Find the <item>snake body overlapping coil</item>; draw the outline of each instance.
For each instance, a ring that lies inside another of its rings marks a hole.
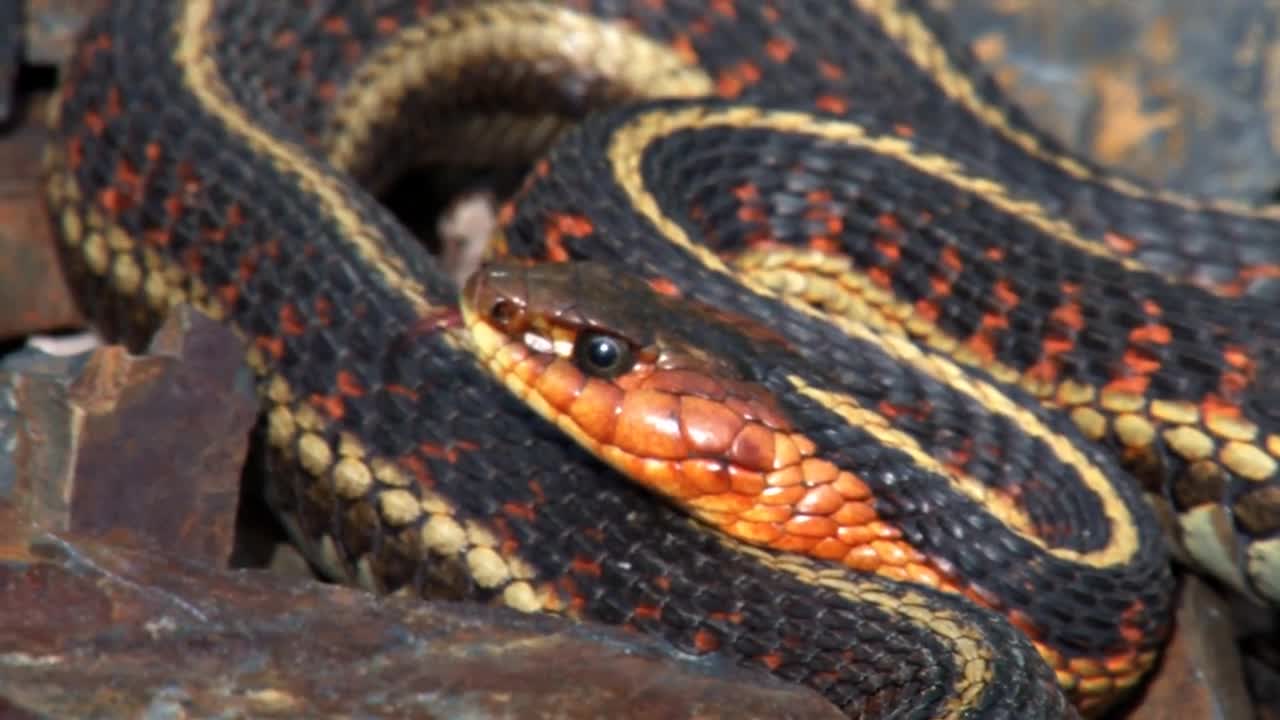
[[[108,334],[138,342],[173,303],[190,301],[243,334],[260,381],[273,503],[296,538],[326,570],[374,589],[469,599],[626,625],[698,653],[722,653],[816,687],[852,715],[1039,717],[1071,713],[1054,681],[1085,711],[1103,707],[1142,679],[1166,634],[1172,581],[1155,520],[1107,447],[1167,505],[1187,560],[1245,593],[1280,601],[1280,419],[1276,415],[1280,322],[1264,309],[1280,271],[1273,215],[1152,192],[1075,160],[1009,108],[917,4],[884,0],[765,2],[248,2],[118,0],[93,21],[67,71],[49,154],[48,193],[68,270],[90,316]],[[454,321],[458,290],[370,190],[419,163],[523,165],[558,140],[505,213],[500,254],[541,260],[604,259],[682,298],[750,316],[785,338],[788,354],[735,347],[726,333],[707,352],[750,354],[767,376],[797,444],[868,489],[873,539],[849,540],[844,564],[813,559],[822,537],[779,553],[749,534],[724,535],[668,506],[594,457],[590,431],[572,440],[505,388]]]

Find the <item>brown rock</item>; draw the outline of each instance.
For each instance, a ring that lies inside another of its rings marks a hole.
[[[130,717],[173,711],[185,716],[348,717],[764,718],[839,718],[838,713],[814,692],[729,665],[675,658],[643,638],[551,618],[480,607],[378,597],[353,589],[285,579],[255,571],[219,571],[179,560],[145,546],[110,545],[92,537],[51,534],[38,537],[31,547],[32,562],[0,562],[0,666],[0,707],[47,717]]]
[[[1188,576],[1182,588],[1174,633],[1160,666],[1148,685],[1135,711],[1126,717],[1130,720],[1162,720],[1176,718],[1212,718],[1216,720],[1253,720],[1254,714],[1245,686],[1241,661],[1235,639],[1231,611],[1227,602],[1204,582],[1193,576]]]
[[[17,372],[0,373],[0,386],[7,389],[14,436],[9,485],[20,490],[13,499],[25,505],[25,517],[42,528],[112,536],[144,535],[170,550],[224,565],[231,552],[240,478],[257,409],[240,342],[229,330],[185,306],[171,315],[146,357],[132,357],[118,346],[103,347],[88,354],[67,359],[34,354],[7,361]]]
[[[19,5],[26,3],[24,23],[25,59],[28,64],[50,66],[59,64],[71,54],[75,40],[83,28],[91,13],[100,3],[96,0],[18,0]]]
[[[82,326],[83,322],[64,280],[58,262],[52,228],[40,189],[40,156],[46,137],[44,128],[29,118],[19,127],[0,134],[0,340],[19,337],[32,333]]]

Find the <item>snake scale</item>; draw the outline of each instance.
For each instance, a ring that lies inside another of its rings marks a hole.
[[[381,592],[464,599],[621,625],[698,654],[719,654],[812,687],[853,717],[1061,717],[1102,712],[1139,683],[1167,637],[1173,584],[1162,524],[1181,560],[1255,600],[1280,604],[1280,321],[1269,310],[1280,284],[1276,213],[1151,190],[1079,159],[1042,134],[1001,95],[923,4],[898,0],[611,0],[556,2],[115,0],[95,15],[63,74],[46,161],[47,195],[68,275],[88,316],[105,335],[139,347],[171,306],[186,302],[225,322],[244,337],[264,408],[258,431],[271,505],[309,557],[329,575]],[[502,216],[489,264],[461,291],[377,195],[407,170],[474,166],[530,169]]]

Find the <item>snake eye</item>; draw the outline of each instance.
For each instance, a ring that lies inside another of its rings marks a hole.
[[[630,370],[635,364],[634,356],[629,345],[624,341],[614,336],[597,333],[582,333],[575,343],[573,354],[576,364],[586,373],[603,378],[613,378]]]
[[[517,323],[523,314],[522,308],[515,302],[505,299],[499,299],[490,307],[489,317],[496,326],[505,331],[511,330]]]

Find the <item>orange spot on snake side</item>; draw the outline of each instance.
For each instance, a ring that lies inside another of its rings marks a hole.
[[[735,198],[742,202],[749,202],[759,199],[758,189],[753,183],[747,182],[734,187],[730,191]]]
[[[1228,346],[1223,348],[1223,357],[1226,363],[1234,368],[1250,372],[1252,372],[1254,365],[1248,354],[1243,348],[1236,346]]]
[[[341,419],[345,413],[345,402],[339,397],[330,395],[314,394],[309,399],[310,404],[317,409],[325,413],[334,420]]]
[[[733,0],[711,0],[711,9],[715,12],[727,18],[733,19],[737,17],[737,13]]]
[[[1241,415],[1241,411],[1238,405],[1223,398],[1213,395],[1209,395],[1204,398],[1201,403],[1201,411],[1206,417],[1211,416],[1226,418],[1239,418]]]
[[[1045,352],[1048,356],[1029,367],[1025,373],[1025,377],[1030,380],[1040,383],[1047,384],[1052,384],[1056,382],[1059,372],[1059,364],[1054,355],[1057,353],[1051,353],[1047,348],[1047,339]]]
[[[239,297],[239,290],[237,285],[233,284],[228,284],[217,287],[214,292],[224,307],[232,308]]]
[[[672,297],[680,297],[682,294],[679,288],[670,279],[658,277],[649,280],[650,287],[660,294]]]
[[[1068,300],[1063,304],[1057,307],[1050,315],[1050,319],[1076,331],[1083,329],[1085,323],[1081,306],[1076,302]]]
[[[1009,620],[1011,624],[1018,628],[1032,640],[1036,641],[1041,639],[1043,634],[1040,629],[1029,616],[1019,610],[1011,609],[1005,613],[1005,617]]]
[[[943,267],[957,273],[963,270],[964,264],[957,250],[952,246],[948,245],[941,250],[940,257],[940,261]]]
[[[306,325],[297,309],[294,305],[287,303],[281,306],[279,313],[279,320],[281,329],[286,335],[295,336],[302,335],[306,329]]]
[[[681,59],[690,64],[698,64],[699,57],[691,41],[687,35],[679,35],[671,40],[670,45],[673,50]]]
[[[434,478],[427,465],[420,458],[410,455],[400,457],[399,464],[407,470],[417,481],[420,487],[429,488],[434,487],[435,483]]]
[[[1002,278],[993,283],[993,295],[1000,304],[1003,309],[1011,309],[1019,304],[1021,298],[1006,279]]]
[[[590,558],[583,556],[577,556],[572,560],[571,565],[572,572],[576,574],[598,577],[602,574],[602,569],[598,562]]]
[[[460,452],[470,452],[478,448],[477,444],[464,440],[459,440],[445,446],[429,442],[423,442],[419,444],[419,451],[428,457],[446,459],[450,464],[458,462]]]
[[[84,123],[95,136],[101,136],[105,129],[105,123],[101,115],[93,111],[86,111],[84,117]]]
[[[342,16],[332,16],[324,20],[321,26],[325,32],[336,35],[346,35],[349,31],[349,27],[347,21]]]
[[[889,261],[896,262],[900,260],[900,254],[901,248],[896,242],[887,238],[876,237],[874,243],[877,250]]]
[[[662,609],[658,606],[643,604],[637,604],[634,609],[633,613],[638,618],[649,620],[660,620],[662,615]]]
[[[511,517],[516,517],[531,522],[535,519],[536,514],[532,503],[519,503],[510,501],[503,504],[502,509],[503,513]]]
[[[170,244],[171,238],[171,234],[168,230],[160,228],[151,228],[143,231],[143,240],[146,245],[157,248],[166,247]]]
[[[397,384],[389,384],[384,387],[390,393],[401,396],[413,401],[419,400],[419,394],[410,388]]]
[[[743,89],[743,85],[742,80],[727,70],[719,74],[716,81],[716,92],[721,98],[732,99],[738,97],[741,93]]]
[[[747,224],[762,223],[768,221],[768,216],[764,208],[752,205],[741,206],[737,212],[738,219]]]
[[[996,352],[994,339],[990,333],[977,333],[970,337],[966,344],[979,358],[986,362],[990,363],[996,361]],[[1004,321],[1003,316],[999,320]]]
[[[594,230],[594,226],[589,218],[581,215],[566,213],[553,213],[547,220],[544,227],[548,259],[557,262],[562,262],[568,260],[570,256],[568,251],[563,242],[565,236],[576,238],[588,237]]]
[[[843,78],[844,74],[844,70],[837,64],[822,60],[817,62],[819,73],[828,79],[833,80],[837,80]]]
[[[337,373],[336,380],[336,386],[340,394],[349,397],[361,397],[365,395],[366,391],[363,385],[353,373],[347,370],[341,370]]]
[[[743,613],[737,612],[712,611],[708,613],[708,618],[714,621],[722,622],[726,622],[734,624],[741,624],[744,619]]]
[[[1132,237],[1109,231],[1104,234],[1104,243],[1111,249],[1116,252],[1127,255],[1133,253],[1137,247],[1137,243]]]
[[[838,242],[833,238],[822,236],[816,236],[809,238],[807,243],[810,248],[817,251],[833,255],[839,253],[841,248]]]
[[[328,326],[332,323],[333,313],[333,304],[327,297],[316,297],[313,303],[313,316],[317,325],[324,327]]]
[[[1168,344],[1171,340],[1171,331],[1169,327],[1163,325],[1152,324],[1137,327],[1130,331],[1129,336],[1130,342],[1137,343],[1149,343],[1163,345]]]
[[[1125,351],[1122,361],[1133,372],[1142,375],[1149,375],[1158,371],[1161,366],[1160,362],[1148,349],[1140,348],[1130,348]]]
[[[829,94],[823,94],[816,98],[815,103],[815,107],[822,111],[838,115],[846,113],[848,109],[848,104],[846,100],[837,96]]]
[[[69,169],[74,171],[80,167],[83,161],[83,142],[79,136],[70,138],[67,142],[65,150]]]
[[[1250,382],[1249,378],[1243,374],[1236,372],[1227,372],[1222,375],[1219,385],[1222,392],[1227,395],[1234,396],[1245,390],[1249,386]]]
[[[930,275],[930,285],[935,297],[945,297],[951,294],[952,282],[950,278],[940,275]]]
[[[260,336],[255,339],[255,346],[261,349],[276,360],[282,359],[284,355],[284,343],[281,338],[269,336]]]
[[[1127,377],[1118,378],[1111,381],[1104,386],[1102,391],[1105,393],[1114,393],[1138,395],[1145,395],[1151,379],[1143,375],[1136,375]]]
[[[788,60],[794,50],[794,46],[792,42],[788,40],[780,38],[774,38],[767,41],[765,46],[766,52],[775,62],[784,63]]]
[[[776,653],[771,653],[760,656],[760,661],[771,671],[775,670],[780,667],[783,661],[782,657]]]
[[[892,213],[882,213],[876,217],[876,223],[887,232],[895,233],[902,233],[903,227],[898,217]]]
[[[99,191],[98,198],[100,205],[113,215],[117,215],[129,209],[133,203],[129,200],[125,194],[115,187],[106,187]]]
[[[122,102],[120,92],[118,86],[112,86],[108,91],[104,108],[104,112],[107,118],[114,118],[119,116],[122,111]]]
[[[706,629],[700,629],[695,632],[693,640],[694,646],[697,651],[704,653],[714,652],[720,648],[721,644],[719,637],[711,631]]]
[[[874,267],[867,270],[868,277],[877,285],[884,288],[890,288],[892,285],[892,278],[889,272],[883,268]]]
[[[914,308],[916,313],[921,317],[932,323],[936,322],[940,316],[940,310],[937,304],[930,300],[922,298],[916,301]]]

